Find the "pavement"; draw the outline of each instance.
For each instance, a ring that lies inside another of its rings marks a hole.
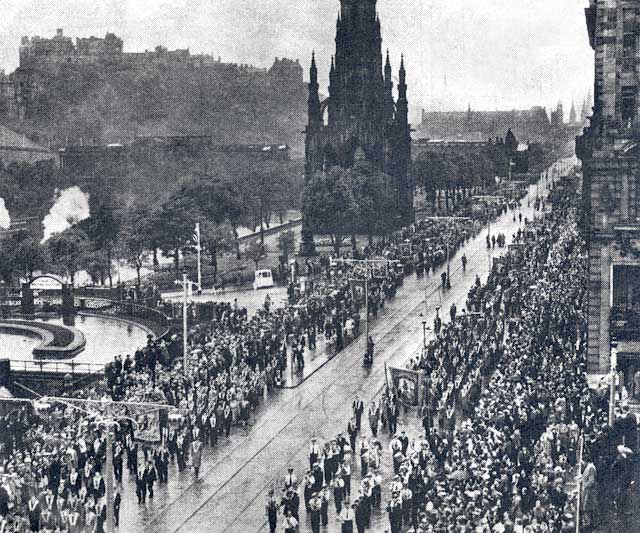
[[[253,314],[263,306],[267,295],[269,295],[273,306],[283,306],[287,300],[287,287],[275,287],[256,290],[251,288],[238,290],[232,289],[216,290],[210,289],[206,289],[200,294],[194,293],[188,300],[198,303],[214,301],[219,302],[227,302],[232,303],[237,299],[239,307],[246,307],[249,314]],[[182,292],[177,291],[162,294],[163,299],[168,301],[182,303],[183,299]]]
[[[408,277],[394,300],[388,302],[379,318],[371,324],[370,331],[376,343],[376,356],[372,368],[363,368],[364,336],[358,338],[337,355],[326,361],[294,388],[277,390],[252,416],[252,425],[233,429],[229,438],[221,441],[215,449],[205,448],[199,480],[190,469],[179,474],[174,466],[170,467],[169,483],[156,489],[154,499],[143,506],[137,505],[133,480],[124,478],[120,531],[161,532],[245,532],[268,531],[264,505],[268,488],[274,488],[280,494],[284,476],[290,465],[300,480],[308,468],[308,449],[312,435],[321,443],[344,431],[351,414],[351,403],[356,395],[368,403],[382,392],[385,384],[385,365],[400,366],[420,350],[423,342],[423,320],[432,325],[437,305],[442,308],[441,316],[448,318],[448,309],[454,301],[458,309],[464,308],[467,294],[477,275],[485,281],[492,259],[506,253],[506,248],[486,251],[486,228],[453,257],[450,266],[451,289],[442,293],[439,277],[446,265],[425,278]],[[383,509],[388,501],[387,482],[393,475],[388,451],[389,437],[382,430],[378,435],[384,447],[381,472],[385,480],[383,484]],[[491,234],[505,233],[508,244],[520,224],[513,222],[513,212],[509,212],[491,225]],[[387,531],[388,523],[384,509],[373,512],[371,531]],[[398,426],[406,427],[408,436],[417,436],[420,429],[418,421],[408,412]],[[527,208],[527,198],[522,201],[522,217],[533,218],[533,202],[537,189],[533,186],[528,189],[532,207]],[[332,501],[328,525],[322,532],[332,533],[340,531]],[[356,492],[360,480],[359,461],[353,461],[352,489]],[[301,505],[301,531],[310,531],[303,503]],[[463,252],[468,260],[466,272],[462,271],[460,259]],[[428,329],[426,341],[434,334]]]

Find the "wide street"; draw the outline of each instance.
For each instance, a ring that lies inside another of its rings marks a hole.
[[[264,502],[267,491],[273,487],[279,495],[286,469],[291,465],[300,480],[308,467],[308,449],[312,435],[322,443],[345,429],[356,393],[367,403],[381,392],[385,383],[385,365],[400,365],[419,351],[422,344],[422,320],[432,325],[437,305],[448,319],[448,309],[454,301],[459,310],[464,308],[467,292],[477,275],[486,280],[492,258],[504,253],[506,248],[487,251],[485,243],[487,227],[453,257],[450,264],[452,289],[443,293],[440,288],[440,274],[445,265],[431,275],[421,279],[409,275],[394,301],[389,302],[370,330],[377,346],[374,367],[368,371],[362,367],[363,338],[353,343],[323,366],[296,388],[281,390],[266,401],[255,415],[251,426],[233,429],[231,435],[214,449],[206,448],[200,478],[196,481],[190,469],[179,475],[172,465],[168,485],[158,486],[154,498],[141,507],[137,505],[132,481],[125,478],[121,514],[120,531],[173,532],[246,532],[266,529]],[[491,225],[491,233],[505,233],[508,243],[519,225],[513,221],[513,212],[509,212]],[[380,438],[384,447],[382,472],[386,480],[390,476],[387,434]],[[376,512],[374,516],[374,530],[383,531],[388,522],[384,513]],[[522,217],[533,218],[533,205],[528,209],[526,197],[522,202]],[[417,434],[419,427],[417,420],[409,416],[408,434]],[[335,510],[331,503],[329,532],[338,531],[335,519]],[[359,484],[359,468],[354,460],[352,488]],[[464,252],[469,260],[466,272],[462,272],[460,258]],[[535,198],[536,187],[529,188],[529,198]],[[383,488],[383,503],[389,496]],[[306,517],[302,510],[303,531]]]

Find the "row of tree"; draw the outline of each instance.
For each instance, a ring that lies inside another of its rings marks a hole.
[[[449,209],[450,202],[455,204],[459,199],[463,200],[469,195],[480,190],[485,190],[495,184],[495,177],[508,175],[509,159],[503,145],[489,145],[478,147],[449,147],[445,148],[437,147],[424,150],[417,155],[413,163],[413,172],[417,185],[425,190],[427,196],[434,205],[442,192],[444,196],[446,208]]]
[[[86,270],[96,283],[114,284],[112,266],[115,260],[122,261],[135,269],[140,283],[142,267],[151,256],[155,265],[159,265],[159,253],[173,259],[176,275],[180,268],[180,258],[195,252],[194,230],[196,223],[200,224],[202,252],[210,259],[215,281],[219,255],[234,251],[240,259],[240,251],[237,241],[239,227],[246,224],[247,203],[257,200],[262,203],[261,225],[268,225],[267,214],[273,209],[269,204],[276,188],[283,185],[283,180],[272,174],[257,171],[246,176],[245,181],[254,183],[255,191],[252,198],[240,197],[237,188],[231,183],[203,175],[190,176],[181,180],[156,202],[126,199],[115,185],[110,186],[103,183],[89,188],[91,217],[41,243],[39,235],[33,235],[27,231],[11,233],[0,241],[0,275],[6,283],[15,282],[18,276],[30,278],[35,271],[46,270],[63,275],[73,282],[79,271]],[[247,257],[257,263],[266,254],[260,238],[248,247]]]
[[[303,196],[303,212],[309,228],[316,234],[328,234],[336,254],[346,239],[350,236],[355,247],[355,234],[367,235],[370,243],[375,235],[384,235],[395,229],[395,220],[388,214],[397,212],[396,200],[398,193],[394,189],[391,177],[379,171],[367,162],[359,161],[351,169],[345,169],[335,166],[324,172],[313,175],[306,183]]]
[[[73,279],[78,271],[86,269],[96,282],[113,284],[112,266],[115,260],[124,261],[137,270],[139,280],[143,265],[150,256],[158,266],[159,253],[174,260],[175,272],[179,272],[179,258],[195,251],[193,239],[195,224],[200,222],[202,251],[209,256],[215,279],[219,254],[234,251],[240,259],[240,251],[237,241],[239,226],[267,229],[275,215],[282,219],[286,211],[299,205],[302,177],[297,165],[286,161],[255,160],[237,158],[225,160],[214,168],[195,168],[178,180],[159,174],[158,192],[145,195],[143,186],[139,190],[131,189],[128,184],[136,181],[105,177],[106,172],[92,180],[84,180],[82,187],[89,194],[91,216],[68,230],[52,237],[44,245],[39,242],[42,236],[26,232],[14,232],[0,240],[0,276],[7,282],[14,282],[17,275],[29,277],[34,271],[47,269]],[[70,185],[70,181],[49,163],[33,165],[12,165],[0,171],[11,179],[0,180],[0,195],[6,199],[11,214],[30,215],[41,220],[53,201],[55,188]],[[250,243],[251,259],[264,257],[264,231],[256,244]],[[263,254],[256,254],[260,247]]]

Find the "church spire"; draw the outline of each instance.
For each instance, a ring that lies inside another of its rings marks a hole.
[[[391,83],[392,75],[392,71],[390,61],[389,50],[387,49],[386,57],[385,70],[384,68],[385,76],[385,82],[389,83],[390,81]]]
[[[574,125],[577,121],[577,115],[574,102],[572,99],[571,106],[569,117],[569,123]]]
[[[315,58],[315,51],[312,51],[312,57],[310,71],[310,83],[313,84],[317,84],[317,68]]]
[[[317,72],[317,68],[315,60],[315,52],[312,52],[312,58],[310,70],[310,81],[308,85],[309,90],[308,105],[308,119],[310,127],[321,125],[322,121],[321,110],[319,96],[319,89]]]
[[[406,92],[407,88],[406,81],[406,72],[404,64],[404,55],[401,55],[401,62],[399,72],[399,83],[398,87],[399,95],[399,99],[404,99],[406,102]]]
[[[397,118],[400,124],[408,124],[408,105],[407,96],[406,73],[404,62],[404,55],[401,55],[401,62],[399,72],[398,94],[397,107]]]

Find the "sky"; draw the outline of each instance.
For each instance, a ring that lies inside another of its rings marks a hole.
[[[593,83],[593,52],[589,46],[584,16],[588,0],[377,0],[382,26],[384,48],[389,49],[394,70],[398,68],[401,53],[405,54],[410,106],[446,110],[471,108],[478,110],[528,108],[534,105],[554,106],[562,100],[567,115],[573,98],[578,109]],[[22,35],[52,36],[59,27],[69,36],[103,36],[109,30],[124,39],[125,51],[143,51],[161,44],[170,48],[189,48],[192,53],[210,53],[227,61],[269,67],[275,57],[299,58],[307,73],[312,49],[316,51],[321,87],[325,94],[331,54],[335,51],[335,23],[340,4],[338,0],[2,0],[3,23],[0,29],[0,67],[9,72],[17,67],[19,42]]]

